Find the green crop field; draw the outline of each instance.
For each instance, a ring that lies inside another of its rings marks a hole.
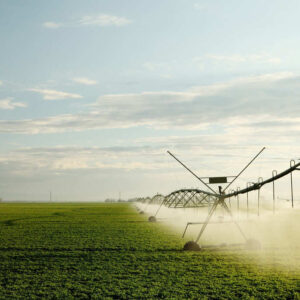
[[[178,234],[167,230],[162,223],[148,223],[146,215],[140,215],[128,204],[13,204],[1,203],[0,208],[0,299],[35,299],[39,298],[58,299],[149,299],[153,298],[184,299],[300,299],[300,269],[290,267],[282,268],[273,263],[259,262],[251,257],[255,254],[231,250],[205,250],[198,252],[182,252],[183,241]]]

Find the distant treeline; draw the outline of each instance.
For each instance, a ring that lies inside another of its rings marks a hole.
[[[127,200],[119,199],[107,198],[109,199],[107,199],[103,202],[107,203],[111,203],[124,202],[135,202],[139,199],[141,198],[132,198]]]
[[[117,199],[119,200],[113,199],[107,199],[106,198],[105,203],[112,203],[123,202],[127,202],[127,200]]]

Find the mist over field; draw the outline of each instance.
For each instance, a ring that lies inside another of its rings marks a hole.
[[[263,205],[260,210],[260,214],[258,217],[256,207],[251,208],[248,215],[246,209],[242,208],[237,212],[235,200],[231,200],[233,216],[234,220],[238,222],[241,228],[248,239],[257,239],[261,244],[263,248],[259,251],[247,251],[244,246],[245,240],[234,223],[226,223],[232,220],[230,216],[221,208],[216,211],[201,238],[199,244],[204,247],[210,246],[220,250],[225,249],[230,250],[233,245],[240,244],[239,250],[257,261],[272,265],[276,268],[288,268],[300,271],[300,242],[299,237],[300,215],[300,206],[292,209],[290,205],[283,203],[278,204],[277,211],[273,215],[272,205]],[[193,223],[204,222],[208,214],[209,208],[169,208],[162,206],[157,215],[158,222],[168,230],[174,230],[178,236],[182,236],[188,222]],[[189,226],[185,234],[184,241],[195,240],[201,228],[202,224],[195,224]],[[138,204],[138,207],[142,210],[149,216],[154,215],[160,207],[159,205],[152,205]]]

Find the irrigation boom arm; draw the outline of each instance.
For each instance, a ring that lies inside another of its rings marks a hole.
[[[215,196],[216,192],[208,185],[199,177],[191,170],[183,163],[177,158],[169,151],[166,152],[170,155],[177,161],[187,170],[193,175],[202,183],[209,189],[214,193]]]
[[[225,192],[230,185],[245,171],[252,163],[265,149],[265,147],[263,147],[257,155],[243,168],[240,172],[229,184],[229,185],[227,185],[223,192]]]
[[[225,195],[226,198],[239,195],[239,194],[243,194],[251,191],[260,189],[263,185],[267,184],[279,179],[279,178],[283,177],[296,170],[299,170],[300,164],[300,163],[298,163],[288,169],[280,173],[275,176],[268,179],[264,181],[255,183],[251,186],[241,190]]]

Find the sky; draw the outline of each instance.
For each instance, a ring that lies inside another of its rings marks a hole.
[[[257,177],[270,178],[273,169],[280,171],[288,168],[291,159],[300,159],[300,53],[299,18],[300,4],[299,0],[249,1],[227,0],[194,1],[172,0],[151,1],[141,0],[63,0],[41,1],[0,0],[0,197],[5,200],[47,201],[51,191],[53,201],[101,201],[107,198],[129,198],[154,195],[158,192],[166,194],[183,187],[204,187],[165,152],[169,150],[201,176],[235,176],[264,145],[266,150],[237,183],[242,188],[250,181],[257,181]],[[287,193],[287,182],[283,181],[282,193]]]

